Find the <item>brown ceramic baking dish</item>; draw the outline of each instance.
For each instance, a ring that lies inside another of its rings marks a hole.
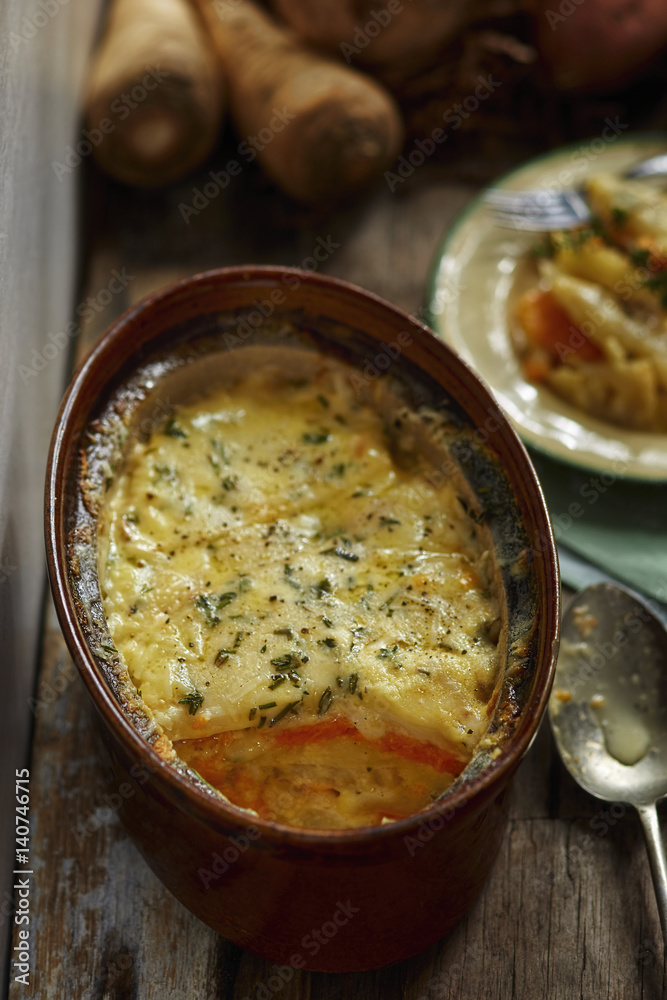
[[[46,535],[50,580],[63,633],[96,709],[125,826],[154,872],[185,906],[223,936],[283,966],[329,971],[367,970],[407,958],[437,941],[463,916],[482,887],[501,843],[507,812],[509,779],[532,741],[544,712],[555,667],[559,618],[559,577],[553,537],[541,490],[526,451],[488,391],[467,366],[419,322],[370,293],[340,281],[283,268],[254,266],[209,272],[178,283],[142,301],[110,328],[76,373],[65,396],[53,436],[46,483]],[[382,826],[328,832],[296,829],[261,820],[227,803],[171,756],[169,742],[147,718],[118,656],[111,654],[97,580],[95,483],[102,491],[121,450],[119,428],[139,419],[150,422],[160,404],[160,379],[174,367],[263,343],[282,339],[301,349],[327,351],[381,377],[397,379],[413,405],[437,407],[458,430],[452,455],[477,497],[494,497],[485,511],[501,573],[509,636],[502,685],[485,750],[480,748],[453,787],[429,808],[410,818]]]

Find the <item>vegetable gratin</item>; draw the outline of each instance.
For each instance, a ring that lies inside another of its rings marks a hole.
[[[232,802],[264,817],[299,826],[326,828],[359,826],[397,819],[425,807],[455,780],[486,731],[495,703],[500,664],[501,608],[487,533],[450,461],[445,473],[432,467],[414,442],[414,425],[424,419],[405,409],[390,420],[355,391],[355,369],[321,356],[307,379],[269,365],[172,408],[167,420],[128,445],[124,462],[108,492],[99,528],[101,590],[110,633],[142,698],[180,756]]]

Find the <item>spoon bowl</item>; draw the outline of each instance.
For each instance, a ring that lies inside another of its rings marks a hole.
[[[578,593],[568,606],[563,617],[560,651],[554,686],[549,705],[549,717],[559,753],[570,774],[584,789],[601,800],[627,803],[637,808],[644,827],[664,938],[667,942],[667,864],[656,812],[656,802],[667,794],[667,631],[648,605],[623,588],[607,583],[593,585]]]

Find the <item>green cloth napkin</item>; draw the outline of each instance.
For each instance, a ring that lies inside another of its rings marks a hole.
[[[667,602],[667,486],[622,479],[569,466],[531,450],[531,456],[542,485],[551,517],[557,543],[562,550],[561,567],[563,582],[577,589],[593,581],[589,579],[582,582],[585,572],[585,561],[567,558],[568,550],[598,567],[614,578],[663,603]]]

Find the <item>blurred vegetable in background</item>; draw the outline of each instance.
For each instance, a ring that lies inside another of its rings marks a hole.
[[[86,129],[101,134],[94,153],[99,164],[120,182],[156,188],[176,181],[205,161],[219,137],[224,111],[228,104],[242,160],[257,160],[270,180],[290,197],[307,205],[326,207],[362,192],[391,167],[400,151],[444,128],[449,143],[437,142],[432,163],[453,159],[453,147],[473,137],[493,177],[493,152],[513,139],[529,153],[575,137],[597,134],[606,115],[633,106],[632,127],[641,127],[643,104],[631,87],[644,88],[654,107],[667,88],[663,54],[667,45],[667,5],[661,0],[376,0],[155,0],[112,0],[103,40],[93,60],[85,104]],[[474,97],[484,79],[491,99],[482,103]]]
[[[102,132],[103,138],[95,144],[95,156],[102,167],[118,180],[137,186],[157,186],[167,184],[186,174],[206,158],[217,141],[225,102],[223,81],[213,49],[197,14],[188,0],[114,0],[110,8],[105,32],[91,68],[85,102],[86,129]]]
[[[290,32],[276,25],[252,0],[242,0],[229,4],[198,0],[228,80],[231,114],[239,134],[256,151],[260,163],[278,186],[295,199],[310,204],[334,202],[367,185],[392,163],[401,148],[403,128],[399,110],[388,92],[370,78],[301,45]]]
[[[661,0],[534,0],[533,11],[538,48],[548,67],[555,87],[566,90],[599,89],[618,86],[638,72],[667,46],[667,4]]]

